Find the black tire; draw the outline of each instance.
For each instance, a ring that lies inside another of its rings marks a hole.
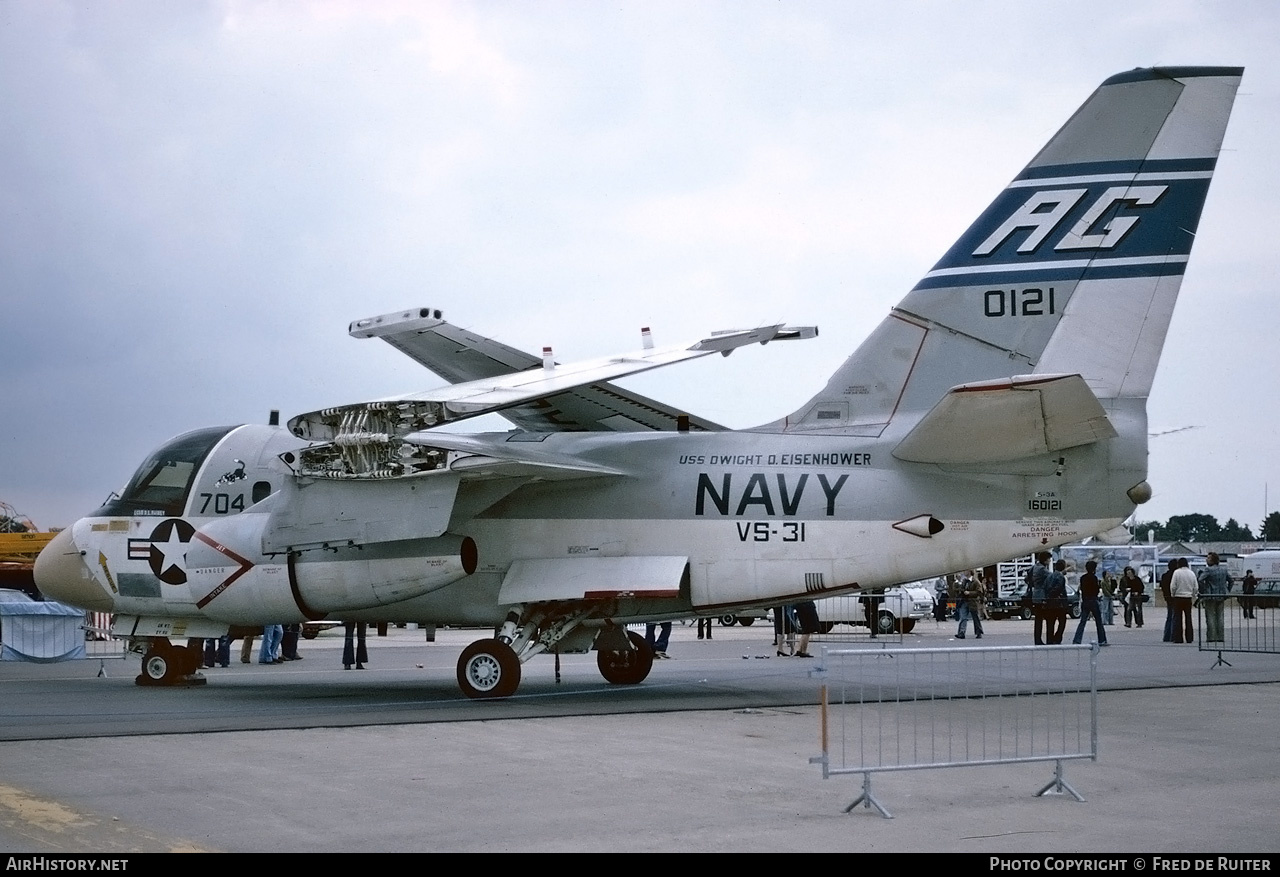
[[[1069,612],[1070,619],[1078,619],[1081,615],[1081,606],[1078,602],[1070,605]]]
[[[1021,618],[1024,620],[1029,620],[1033,619],[1034,615],[1033,610],[1028,607],[1021,607]]]
[[[757,620],[753,617],[747,616],[738,618],[738,623],[745,627],[751,626]]]
[[[510,646],[497,639],[487,639],[474,642],[464,649],[457,663],[457,678],[459,686],[465,695],[474,699],[504,698],[513,695],[518,688],[521,676],[520,661]]]
[[[149,685],[172,685],[177,679],[179,675],[178,660],[173,648],[166,643],[158,643],[152,645],[145,654],[142,660],[142,680]]]
[[[654,660],[653,650],[644,637],[634,632],[628,631],[628,638],[634,648],[625,651],[615,650],[597,650],[597,664],[602,677],[611,684],[628,685],[640,684],[646,678],[651,670]]]
[[[836,622],[830,621],[822,621],[819,625],[819,633],[824,635],[830,633],[834,628]]]
[[[733,626],[738,620],[736,615],[730,614],[727,614],[720,616],[719,621],[722,626],[729,627]]]
[[[914,628],[916,624],[916,619],[900,619],[897,625],[899,633],[906,634],[910,633]]]
[[[178,665],[176,669],[179,676],[191,676],[197,673],[203,667],[203,646],[186,645],[177,649],[178,657],[176,661]]]
[[[891,612],[887,610],[881,610],[877,616],[877,627],[876,632],[879,634],[887,634],[896,632],[897,626],[897,621]]]

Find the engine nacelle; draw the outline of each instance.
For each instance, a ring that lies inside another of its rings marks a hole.
[[[196,531],[187,554],[188,579],[198,609],[208,617],[229,623],[250,625],[320,619],[333,613],[374,608],[420,596],[454,582],[474,572],[478,562],[477,544],[469,537],[445,534],[438,537],[332,548],[285,555],[264,555],[261,538],[271,516],[266,509],[210,521]]]

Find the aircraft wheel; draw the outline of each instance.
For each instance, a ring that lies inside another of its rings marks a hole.
[[[883,610],[877,615],[877,632],[881,634],[887,634],[895,632],[897,621],[891,612]]]
[[[650,672],[654,659],[652,648],[645,639],[637,633],[628,631],[628,637],[634,649],[624,651],[612,650],[597,650],[597,666],[604,679],[612,684],[630,685],[642,682]]]
[[[165,644],[157,644],[150,647],[144,656],[142,662],[142,677],[148,685],[169,685],[174,683],[178,677],[179,673],[177,665],[179,656],[175,654],[173,648]]]
[[[520,662],[514,651],[505,643],[496,639],[475,641],[463,650],[457,665],[457,680],[462,691],[467,697],[480,699],[509,697],[515,693],[519,685],[521,674]]]

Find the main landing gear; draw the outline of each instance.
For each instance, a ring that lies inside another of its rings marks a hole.
[[[537,654],[554,649],[586,620],[593,617],[592,610],[546,605],[532,609],[513,607],[494,638],[473,642],[463,650],[457,665],[457,681],[465,696],[477,699],[505,698],[514,695],[521,680],[521,665]],[[606,681],[615,684],[638,684],[646,678],[653,665],[653,650],[642,636],[605,619],[605,625],[594,638],[598,669]],[[592,640],[589,628],[574,638],[575,650],[585,649]]]
[[[613,684],[628,685],[638,684],[646,678],[652,667],[654,659],[653,649],[645,639],[637,633],[628,631],[626,635],[629,648],[612,649],[606,648],[598,642],[597,657],[598,669],[605,680]],[[606,634],[602,633],[600,639],[604,639]]]
[[[208,681],[198,671],[202,664],[202,655],[199,646],[175,646],[166,638],[153,638],[142,659],[141,673],[135,678],[135,685],[146,686],[201,685]]]

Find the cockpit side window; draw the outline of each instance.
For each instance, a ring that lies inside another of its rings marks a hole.
[[[174,439],[156,451],[136,472],[120,497],[109,502],[96,514],[101,515],[125,515],[152,514],[168,516],[179,516],[183,513],[195,475],[213,447],[235,427],[218,427],[189,432]]]

